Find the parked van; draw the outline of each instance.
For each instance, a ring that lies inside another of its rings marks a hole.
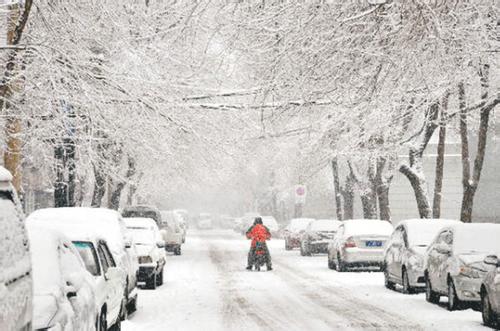
[[[0,241],[0,330],[32,330],[32,283],[31,266],[28,241],[24,223],[24,217],[18,197],[11,183],[12,179],[12,175],[4,168],[0,166],[0,228],[2,232],[2,238]]]

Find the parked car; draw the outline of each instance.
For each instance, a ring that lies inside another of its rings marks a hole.
[[[181,255],[182,250],[181,249],[183,241],[183,235],[179,220],[181,216],[171,211],[162,211],[162,221],[160,229],[160,232],[165,243],[165,250],[168,252],[172,252],[176,255]]]
[[[78,330],[85,331],[94,329],[98,322],[97,310],[92,277],[88,272],[78,252],[69,239],[61,233],[50,229],[39,227],[32,223],[28,223],[27,227],[31,246],[34,297],[33,302],[33,330]]]
[[[425,251],[436,235],[443,227],[455,224],[458,221],[439,219],[411,219],[400,222],[396,227],[386,247],[384,258],[384,272],[385,286],[390,289],[394,289],[396,284],[402,285],[404,294],[414,293],[419,289],[425,289],[424,264],[424,259]]]
[[[291,250],[295,248],[300,248],[300,239],[302,235],[307,227],[314,219],[308,218],[295,218],[290,221],[289,225],[285,228],[284,232],[285,244],[285,250]]]
[[[197,228],[203,230],[208,230],[213,228],[213,222],[211,214],[207,213],[201,213],[199,216],[197,223]]]
[[[326,253],[328,252],[328,247],[329,243],[333,240],[338,228],[342,222],[335,220],[324,219],[320,220],[311,221],[302,235],[300,241],[300,251],[302,256],[310,256],[311,254]]]
[[[491,327],[496,327],[500,325],[500,261],[497,255],[490,255],[485,258],[484,263],[487,265],[491,266],[491,270],[487,274],[484,279],[480,289],[482,314],[484,325]]]
[[[328,250],[328,265],[330,269],[336,269],[340,272],[346,271],[352,267],[374,267],[383,268],[384,254],[384,249],[387,242],[393,231],[393,227],[391,223],[382,220],[364,219],[348,220],[343,222],[339,227],[334,239],[330,244]]]
[[[262,216],[263,225],[264,225],[268,228],[271,233],[272,237],[277,238],[279,235],[279,226],[276,220],[273,216]]]
[[[122,268],[118,268],[112,254],[106,241],[102,235],[98,234],[99,229],[90,229],[68,223],[61,221],[48,222],[35,218],[30,215],[27,220],[29,226],[35,225],[61,232],[69,238],[72,242],[82,259],[87,271],[92,275],[96,306],[96,312],[98,323],[98,330],[107,330],[109,325],[115,329],[119,330],[123,315],[124,295],[125,291],[124,282],[126,278],[126,272]],[[131,313],[136,307],[130,307]]]
[[[128,218],[137,217],[152,218],[157,224],[160,228],[161,220],[161,214],[160,210],[156,207],[151,205],[134,205],[132,206],[127,206],[121,211],[122,217]]]
[[[124,218],[127,228],[133,237],[133,241],[136,246],[138,253],[139,268],[138,275],[138,281],[144,284],[146,288],[153,289],[163,284],[163,272],[166,261],[165,250],[165,243],[154,220],[149,218]]]
[[[95,233],[105,239],[112,254],[112,257],[117,266],[125,272],[124,278],[122,283],[123,291],[123,300],[120,318],[124,320],[129,312],[135,311],[137,307],[137,274],[138,268],[137,257],[130,237],[127,233],[125,224],[122,218],[118,212],[112,210],[100,208],[69,207],[71,208],[51,208],[38,210],[31,214],[28,218],[41,222],[44,226],[63,227],[69,226],[76,231],[83,233]]]
[[[471,224],[460,223],[455,225],[445,227],[440,231],[426,251],[425,262],[426,300],[432,303],[438,303],[441,296],[448,296],[448,310],[455,310],[461,307],[466,303],[480,302],[481,298],[480,292],[482,281],[491,267],[483,262],[486,257],[493,254],[500,256],[500,224],[475,223]]]
[[[32,329],[32,284],[31,265],[28,240],[24,225],[24,215],[22,211],[20,202],[14,189],[11,183],[12,177],[10,173],[4,168],[0,166],[0,227],[2,235],[2,240],[0,240],[0,330],[23,330],[27,331]]]

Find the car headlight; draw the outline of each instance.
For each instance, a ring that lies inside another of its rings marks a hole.
[[[139,264],[143,264],[152,263],[152,261],[153,261],[151,256],[139,256],[138,260],[139,262]]]
[[[460,275],[470,278],[480,278],[481,276],[481,275],[478,270],[473,268],[469,266],[461,266],[459,272]]]

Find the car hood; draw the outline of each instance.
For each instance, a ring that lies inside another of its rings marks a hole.
[[[483,260],[484,262],[484,260],[488,254],[484,253],[475,253],[471,254],[462,254],[458,255],[459,260],[463,263],[467,265],[484,265]]]
[[[422,257],[425,255],[427,248],[427,246],[412,246],[411,249],[413,252],[414,253],[419,256]]]
[[[35,330],[39,329],[43,329],[52,326],[59,309],[56,297],[55,295],[47,294],[45,295],[35,295],[33,299],[33,325]]]

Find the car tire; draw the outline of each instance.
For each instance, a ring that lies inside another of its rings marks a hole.
[[[159,274],[158,274],[156,279],[157,285],[158,286],[164,285],[163,284],[163,267],[162,269]]]
[[[406,268],[403,268],[402,271],[402,281],[403,293],[406,294],[414,294],[415,292],[414,288],[410,285],[408,274]]]
[[[300,254],[301,256],[305,256],[305,254],[306,256],[305,251],[302,244],[300,246]]]
[[[456,289],[454,283],[452,279],[448,279],[448,303],[447,307],[449,311],[454,311],[460,308],[462,304],[461,303],[456,293]]]
[[[498,326],[498,321],[496,316],[492,309],[488,294],[484,288],[481,292],[481,309],[483,322],[485,326],[493,328],[497,326]]]
[[[336,267],[334,262],[333,261],[332,259],[331,261],[329,254],[328,256],[328,268],[332,270],[335,270]]]
[[[289,241],[285,239],[285,250],[290,251],[292,249],[289,244],[288,242]]]
[[[425,276],[426,282],[426,300],[431,303],[435,304],[439,303],[440,299],[440,295],[436,292],[433,291],[431,282],[428,276],[428,275]]]
[[[347,269],[344,262],[341,259],[340,254],[337,254],[337,259],[336,270],[339,272],[346,272],[347,270]]]
[[[384,267],[384,284],[386,288],[391,290],[395,290],[395,283],[391,281],[390,280],[390,279],[387,267]]]
[[[181,255],[181,247],[179,246],[180,247],[176,247],[174,250],[174,255],[178,256]]]
[[[306,244],[305,252],[305,256],[312,256],[311,248],[310,248],[308,244]]]

